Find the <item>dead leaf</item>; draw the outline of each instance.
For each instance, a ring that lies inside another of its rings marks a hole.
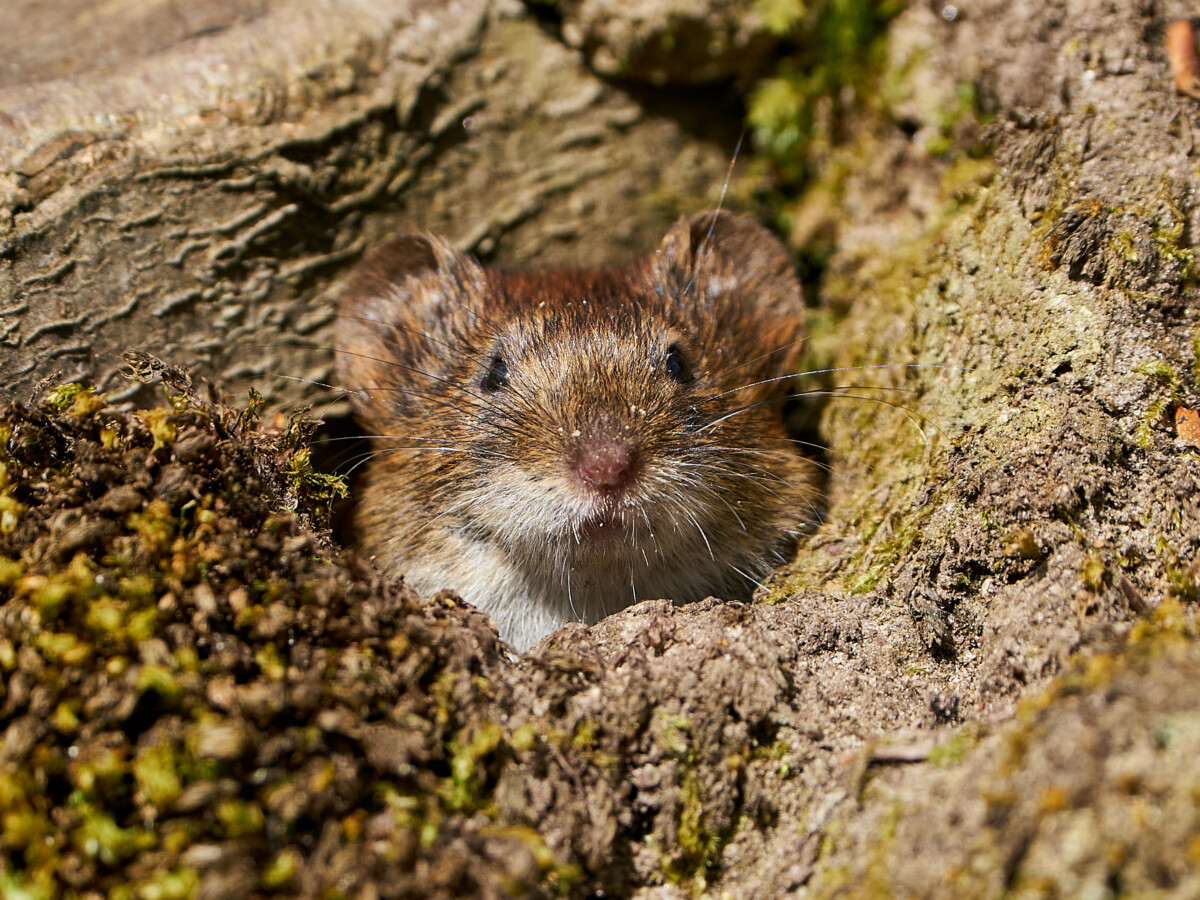
[[[1176,89],[1180,92],[1194,98],[1200,98],[1200,67],[1197,60],[1195,35],[1191,22],[1185,19],[1180,19],[1172,22],[1168,27],[1166,35],[1167,53]]]
[[[1200,412],[1179,405],[1176,410],[1175,417],[1175,424],[1178,439],[1186,446],[1194,448],[1200,448]]]

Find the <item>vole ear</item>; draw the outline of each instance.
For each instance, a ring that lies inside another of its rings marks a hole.
[[[372,422],[389,411],[404,412],[419,404],[426,383],[437,382],[437,370],[446,364],[453,323],[462,321],[483,291],[483,267],[439,237],[412,234],[396,237],[371,251],[353,272],[340,297],[335,332],[338,385],[350,392],[358,411]]]
[[[656,252],[653,269],[656,282],[686,302],[689,298],[716,305],[754,303],[760,315],[800,318],[803,310],[802,292],[787,252],[779,240],[765,228],[749,219],[735,216],[725,211],[707,211],[680,218],[667,234]]]

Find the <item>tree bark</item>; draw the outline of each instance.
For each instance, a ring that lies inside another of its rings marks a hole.
[[[7,300],[0,312],[0,382],[21,393],[53,371],[123,396],[135,391],[116,376],[121,352],[134,346],[209,375],[234,393],[252,384],[275,404],[314,396],[310,382],[329,382],[334,286],[367,247],[396,231],[425,229],[448,235],[464,249],[504,264],[598,263],[635,255],[653,243],[678,212],[714,201],[733,139],[703,140],[593,75],[518,8],[481,0],[360,2],[293,0],[282,4],[231,3],[191,20],[172,5],[114,4],[102,11],[48,4],[41,14],[65,23],[60,44],[17,55],[16,83],[0,84],[0,289]],[[93,38],[115,34],[115,45]]]

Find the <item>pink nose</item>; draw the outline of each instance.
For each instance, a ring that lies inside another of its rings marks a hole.
[[[622,439],[607,437],[596,437],[585,441],[577,456],[573,467],[577,476],[586,483],[598,488],[609,489],[617,489],[628,483],[632,475],[636,462],[636,454],[633,448]]]

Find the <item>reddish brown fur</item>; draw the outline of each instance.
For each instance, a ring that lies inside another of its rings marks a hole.
[[[364,261],[344,294],[337,336],[341,377],[371,429],[398,440],[380,440],[359,500],[356,520],[362,546],[426,591],[452,587],[493,615],[507,639],[522,647],[571,618],[593,621],[635,600],[665,594],[684,602],[713,592],[736,598],[784,557],[810,505],[813,470],[788,441],[782,407],[800,351],[803,303],[784,248],[761,227],[721,212],[681,219],[654,252],[623,268],[510,273],[486,271],[436,238],[405,235]],[[598,486],[579,476],[577,461],[615,445],[632,460],[630,483]]]

